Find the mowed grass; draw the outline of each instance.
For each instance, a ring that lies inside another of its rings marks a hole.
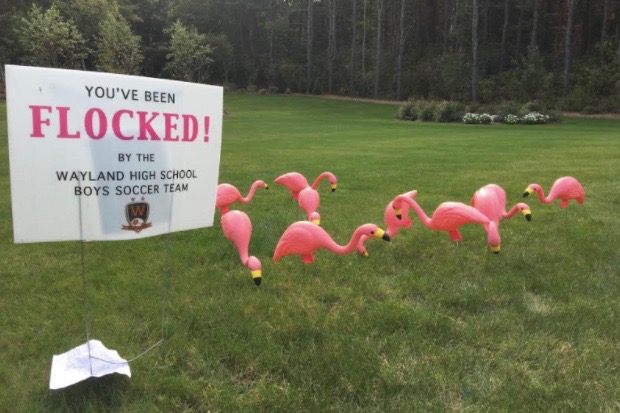
[[[91,336],[130,359],[160,338],[162,274],[169,273],[165,343],[131,364],[133,378],[109,376],[59,391],[47,390],[52,356],[85,342],[79,242],[13,245],[5,106],[0,112],[0,406],[10,411],[266,411],[397,411],[558,411],[620,411],[620,218],[620,121],[573,119],[545,126],[485,126],[394,121],[395,106],[291,96],[227,95],[219,182],[233,183],[245,193],[256,178],[269,182],[285,172],[299,171],[310,180],[329,169],[339,178],[338,190],[331,194],[325,182],[320,188],[322,226],[342,245],[357,226],[371,221],[382,226],[384,206],[397,194],[417,188],[417,200],[429,216],[442,201],[468,202],[477,188],[492,182],[505,187],[510,205],[523,201],[521,195],[528,183],[540,183],[547,192],[556,178],[571,174],[582,182],[588,194],[584,205],[573,204],[566,210],[528,198],[534,217],[531,223],[519,216],[501,222],[502,253],[490,254],[482,227],[469,225],[462,229],[463,241],[454,245],[446,233],[427,230],[417,219],[390,242],[368,241],[369,258],[318,251],[314,265],[305,265],[295,256],[273,263],[271,259],[277,240],[289,224],[305,217],[285,188],[272,184],[269,191],[259,190],[251,203],[237,206],[252,218],[254,231],[249,252],[263,261],[263,284],[256,288],[234,249],[221,233],[218,212],[215,227],[130,242],[84,244]]]

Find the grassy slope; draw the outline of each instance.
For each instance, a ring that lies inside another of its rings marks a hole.
[[[343,244],[357,225],[367,222],[381,223],[384,206],[396,194],[417,188],[419,204],[430,214],[439,203],[450,200],[468,202],[475,189],[493,181],[504,186],[510,203],[520,202],[523,189],[533,181],[547,189],[558,176],[573,175],[582,181],[588,194],[585,206],[572,205],[567,212],[528,198],[535,220],[512,219],[501,223],[502,253],[489,255],[482,229],[474,225],[463,228],[464,243],[453,245],[446,234],[428,231],[417,220],[390,243],[369,242],[370,259],[317,252],[315,265],[305,267],[297,258],[287,257],[274,265],[270,258],[281,232],[302,214],[283,187],[272,185],[269,192],[259,192],[251,203],[240,207],[253,219],[254,231],[250,251],[263,261],[264,284],[257,290],[218,227],[140,241],[86,244],[86,262],[93,335],[128,358],[135,355],[158,339],[161,278],[167,258],[172,266],[166,344],[132,364],[133,378],[111,377],[89,381],[60,392],[46,391],[51,356],[84,342],[78,243],[13,245],[9,201],[8,161],[4,107],[0,114],[0,247],[1,283],[0,306],[0,401],[21,411],[77,410],[170,411],[194,410],[251,411],[436,411],[472,409],[478,411],[572,411],[617,410],[620,406],[620,343],[618,262],[620,186],[617,179],[620,144],[619,121],[572,119],[548,126],[485,126],[399,122],[392,119],[395,107],[303,97],[227,95],[220,182],[231,182],[245,192],[254,178],[270,181],[282,173],[299,170],[310,180],[326,169],[339,177],[339,190],[332,194],[321,186],[321,225]]]

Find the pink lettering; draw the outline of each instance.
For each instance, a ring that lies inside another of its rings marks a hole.
[[[157,112],[153,112],[151,113],[142,111],[138,111],[139,119],[139,126],[140,134],[137,140],[148,140],[149,138],[147,134],[151,136],[151,140],[155,140],[157,141],[161,140],[151,125],[151,122],[160,114]],[[149,115],[151,115],[148,120],[145,118]]]
[[[50,119],[42,119],[41,112],[42,110],[46,110],[49,114],[53,111],[51,106],[46,106],[30,105],[29,107],[32,112],[32,132],[29,137],[38,138],[42,138],[46,136],[42,132],[42,125],[50,126]]]
[[[88,110],[86,114],[84,123],[87,135],[93,139],[100,139],[106,135],[107,129],[107,119],[105,113],[101,109],[93,108]],[[99,129],[98,132],[95,132],[94,127],[94,114],[97,114],[98,118],[98,125]]]
[[[72,134],[68,130],[68,113],[70,109],[69,107],[56,107],[56,109],[59,113],[59,121],[60,125],[59,126],[60,130],[57,136],[59,138],[80,138],[80,132],[78,131]]]
[[[178,120],[179,115],[174,113],[163,113],[164,118],[165,122],[165,134],[164,141],[179,141],[179,136],[177,135],[172,136],[172,130],[176,131],[177,127],[176,120]]]
[[[121,125],[121,116],[127,114],[131,118],[133,118],[133,112],[129,110],[120,110],[115,112],[112,118],[112,129],[116,137],[123,140],[130,140],[134,139],[134,136],[127,136],[122,133],[120,125]]]

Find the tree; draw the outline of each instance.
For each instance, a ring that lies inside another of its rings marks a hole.
[[[210,67],[213,61],[211,57],[212,53],[212,49],[207,43],[205,35],[198,33],[196,29],[192,27],[188,28],[181,23],[177,21],[171,27],[168,31],[170,38],[170,53],[167,54],[168,62],[165,68],[172,76],[173,78],[185,81],[200,83],[204,83],[208,80],[210,73]]]
[[[499,70],[501,73],[504,69],[507,57],[507,50],[506,52],[507,44],[507,35],[509,24],[509,7],[510,3],[509,0],[505,0],[504,7],[504,17],[503,21],[501,42],[500,61]]]
[[[349,92],[350,96],[355,94],[354,84],[355,66],[355,48],[357,40],[356,32],[357,26],[357,0],[353,0],[352,19],[352,33],[351,50],[350,69]]]
[[[375,72],[375,81],[374,96],[376,100],[379,96],[380,84],[380,68],[381,64],[382,26],[384,10],[384,0],[377,0],[377,40],[376,49]]]
[[[572,38],[573,28],[574,10],[575,0],[566,0],[567,6],[567,19],[565,35],[565,53],[564,60],[563,83],[563,98],[567,98],[566,97],[568,93],[568,88],[570,69],[572,53]]]
[[[328,93],[333,93],[333,88],[334,62],[336,54],[336,0],[328,0]]]
[[[478,57],[478,23],[479,15],[478,4],[478,0],[472,0],[472,37],[472,101],[477,102],[479,98],[479,80]]]
[[[97,55],[96,66],[98,70],[115,73],[128,74],[139,74],[141,69],[141,64],[143,60],[143,56],[140,49],[140,36],[134,35],[131,31],[130,27],[123,17],[109,11],[104,19],[100,24],[99,35],[96,43],[97,49]]]
[[[306,92],[309,93],[311,92],[312,77],[312,56],[313,24],[313,0],[308,0],[307,13],[307,76],[307,85]]]
[[[396,99],[401,101],[402,95],[402,66],[405,44],[405,25],[404,21],[405,15],[405,0],[401,0],[401,4],[399,22],[399,36],[397,62],[397,74]]]
[[[88,55],[84,40],[74,23],[70,20],[64,20],[55,6],[50,7],[45,13],[38,6],[33,5],[26,17],[22,19],[18,34],[19,43],[24,53],[23,62],[32,65],[37,66],[67,68],[82,68],[84,59]]]

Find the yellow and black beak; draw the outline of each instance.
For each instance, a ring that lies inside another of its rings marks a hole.
[[[331,191],[334,192],[335,192],[337,188],[337,184],[331,184]]]
[[[492,252],[495,254],[498,254],[500,251],[500,245],[498,245],[494,247],[492,246],[490,247]]]
[[[264,185],[264,189],[267,190],[269,190],[269,188],[268,184],[265,183]]]
[[[528,221],[531,221],[532,219],[532,215],[530,209],[525,209],[521,211],[521,212]]]
[[[369,253],[366,251],[365,250],[362,254],[362,256],[366,258],[369,257]]]
[[[321,223],[320,219],[315,219],[311,220],[311,223],[316,225],[320,226],[320,221]]]
[[[253,270],[255,271],[251,271],[251,275],[256,286],[260,286],[262,279],[262,271],[260,270]]]
[[[524,198],[531,194],[535,192],[534,190],[529,187],[527,188],[526,189],[523,194],[523,198]]]
[[[391,240],[389,236],[383,229],[379,228],[375,233],[374,235],[377,239],[378,238],[382,239],[386,241],[390,241]]]
[[[402,219],[402,213],[401,209],[394,209],[394,212],[396,216],[398,219]]]

